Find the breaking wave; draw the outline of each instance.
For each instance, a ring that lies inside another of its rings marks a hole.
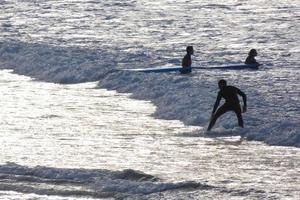
[[[144,195],[178,189],[207,189],[212,187],[210,186],[194,182],[189,182],[165,183],[155,176],[149,175],[139,171],[128,169],[121,171],[115,171],[100,169],[77,169],[55,168],[39,166],[33,167],[22,166],[14,163],[8,163],[0,166],[0,190],[9,190],[17,192],[38,194],[45,195],[72,196],[86,196],[98,198],[105,198],[110,197],[119,198],[123,198],[130,195]]]
[[[0,69],[13,69],[15,73],[30,76],[39,80],[65,84],[95,81],[99,81],[99,87],[126,93],[132,93],[131,97],[151,101],[157,106],[154,116],[158,118],[170,120],[180,120],[189,125],[207,126],[212,108],[216,95],[216,83],[218,79],[225,77],[231,82],[235,83],[244,90],[249,97],[249,111],[244,116],[248,131],[246,135],[248,139],[263,141],[271,145],[300,146],[300,137],[299,112],[297,92],[297,70],[293,81],[279,77],[274,79],[269,78],[269,69],[260,69],[259,74],[255,71],[234,72],[220,71],[216,72],[203,70],[195,71],[191,76],[181,76],[174,74],[140,73],[121,70],[125,68],[137,68],[141,66],[152,67],[156,65],[153,61],[157,55],[152,58],[147,54],[135,54],[131,52],[125,52],[112,48],[108,50],[91,49],[75,47],[63,47],[40,44],[33,44],[12,40],[0,42]],[[230,115],[225,115],[218,124],[225,129],[232,129],[237,125]],[[278,78],[280,84],[286,85],[285,81],[290,81],[289,85],[290,93],[288,98],[284,98],[285,93],[272,86]],[[242,74],[247,78],[235,79]],[[253,82],[258,83],[259,87],[253,87]],[[171,65],[175,61],[169,61]],[[278,98],[283,99],[278,102]]]

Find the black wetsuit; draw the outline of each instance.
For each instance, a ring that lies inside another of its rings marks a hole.
[[[250,56],[248,56],[245,61],[245,64],[258,64],[258,63],[254,57]]]
[[[246,97],[245,93],[244,93],[239,89],[233,86],[226,86],[220,90],[218,94],[217,99],[214,106],[213,111],[214,114],[208,127],[208,131],[212,128],[216,121],[220,116],[228,111],[233,111],[235,112],[238,119],[238,122],[239,126],[243,127],[243,124],[242,113],[239,101],[238,96],[239,95],[243,97],[244,107],[246,107],[247,106]],[[225,103],[216,111],[217,108],[220,102],[222,97],[225,99]]]
[[[190,54],[186,54],[182,60],[182,68],[179,70],[181,74],[184,74],[191,73],[192,69],[191,67],[192,63],[191,56]]]

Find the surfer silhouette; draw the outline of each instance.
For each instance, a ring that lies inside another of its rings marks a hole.
[[[194,52],[193,47],[194,46],[187,46],[186,49],[187,53],[182,60],[182,68],[179,70],[181,74],[186,74],[191,73],[192,70],[191,65],[192,65],[191,54],[192,56]]]
[[[257,51],[255,49],[251,49],[248,54],[248,56],[245,61],[245,64],[254,64],[261,65],[256,61],[255,57],[257,56]]]
[[[218,93],[218,95],[213,109],[211,118],[207,131],[211,130],[211,129],[214,125],[216,121],[220,116],[229,111],[234,111],[238,119],[238,124],[240,127],[244,127],[242,115],[242,111],[240,105],[238,95],[242,96],[244,105],[243,106],[243,112],[246,112],[247,108],[247,99],[245,93],[243,92],[239,89],[233,86],[227,86],[227,82],[224,80],[220,80],[218,83],[220,90]],[[220,102],[223,97],[225,100],[225,102],[222,106],[218,108]]]

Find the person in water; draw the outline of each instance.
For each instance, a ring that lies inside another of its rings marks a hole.
[[[248,54],[248,56],[245,61],[245,64],[254,64],[261,65],[256,61],[255,57],[257,56],[257,51],[255,49],[251,49]]]
[[[238,119],[238,124],[240,127],[244,127],[242,115],[242,111],[240,105],[238,95],[242,96],[244,105],[243,106],[243,112],[246,112],[247,108],[247,101],[245,93],[243,92],[239,89],[233,86],[227,86],[227,84],[225,80],[220,80],[218,83],[220,90],[217,97],[212,113],[212,115],[207,131],[211,130],[211,129],[214,125],[216,121],[220,116],[229,111],[234,111]],[[225,99],[225,103],[219,108],[218,107],[222,97],[223,98]]]
[[[186,49],[187,53],[182,60],[182,68],[180,69],[180,73],[182,74],[186,74],[191,73],[192,69],[191,64],[192,66],[191,54],[192,56],[194,52],[193,47],[194,46],[188,46]]]

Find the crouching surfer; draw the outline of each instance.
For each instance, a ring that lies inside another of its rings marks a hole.
[[[247,99],[245,93],[243,92],[239,89],[233,86],[227,86],[227,82],[224,80],[219,80],[218,85],[220,90],[217,97],[212,113],[212,115],[207,131],[211,130],[211,129],[214,125],[216,121],[220,116],[229,111],[233,111],[236,115],[238,120],[238,124],[240,127],[244,127],[242,115],[242,111],[246,113],[247,107]],[[241,111],[238,95],[242,96],[243,100],[243,108]],[[220,102],[223,97],[225,100],[225,102],[222,106],[218,108]],[[244,135],[241,135],[241,140],[243,139]]]
[[[193,47],[194,46],[188,46],[186,49],[187,53],[182,60],[182,68],[179,70],[181,74],[187,74],[192,72],[192,66],[191,68],[192,63],[191,54],[192,56],[194,52]]]

